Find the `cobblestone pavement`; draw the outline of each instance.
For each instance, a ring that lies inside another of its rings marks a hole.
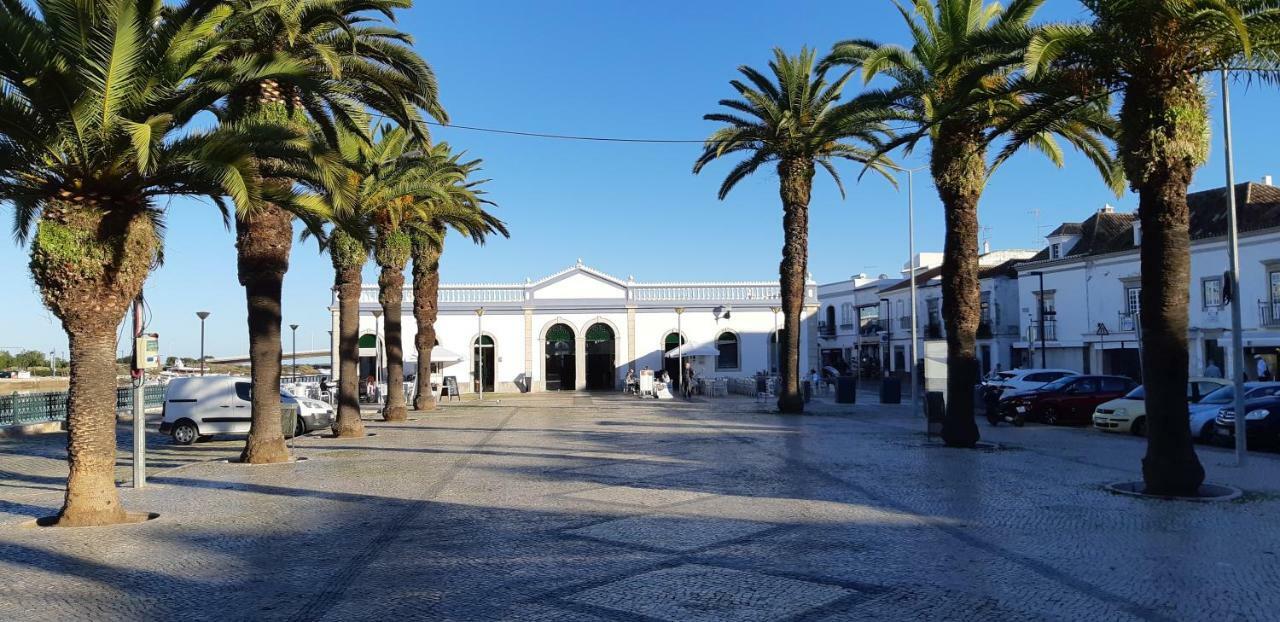
[[[1102,484],[1138,477],[1141,439],[1043,426],[981,428],[995,450],[949,450],[929,441],[904,407],[814,405],[811,416],[776,416],[751,400],[727,399],[689,404],[606,397],[540,395],[460,403],[403,424],[370,423],[371,437],[346,441],[310,435],[297,443],[298,462],[265,467],[209,462],[208,456],[239,448],[235,440],[173,449],[178,467],[156,470],[151,488],[121,491],[129,509],[161,513],[155,521],[111,528],[49,529],[22,525],[57,509],[59,492],[0,487],[0,620],[511,620],[626,621],[970,619],[1015,620],[1275,620],[1280,610],[1280,537],[1274,527],[1280,504],[1280,457],[1257,454],[1245,469],[1230,468],[1231,453],[1207,447],[1200,452],[1213,481],[1236,484],[1250,493],[1240,500],[1216,504],[1143,500],[1107,493]]]

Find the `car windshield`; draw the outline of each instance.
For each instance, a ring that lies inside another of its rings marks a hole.
[[[1124,396],[1125,399],[1145,400],[1145,390],[1144,386],[1140,385],[1134,389]]]
[[[1067,376],[1044,385],[1040,389],[1048,391],[1056,391],[1064,388],[1076,379],[1074,376]]]
[[[1014,378],[1017,374],[1013,372],[999,372],[995,375],[997,380],[1008,380]]]
[[[1226,404],[1231,403],[1234,399],[1234,385],[1227,385],[1213,391],[1204,397],[1199,403],[1204,404]]]

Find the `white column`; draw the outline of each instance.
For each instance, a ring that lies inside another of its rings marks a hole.
[[[523,313],[524,319],[524,366],[523,368],[525,379],[529,392],[536,391],[536,383],[534,377],[534,346],[533,323],[533,309],[529,308],[525,308]]]
[[[627,359],[626,366],[629,368],[637,368],[635,341],[636,308],[633,306],[627,306],[626,340],[626,353]]]
[[[337,307],[331,307],[331,333],[330,348],[331,378],[336,382],[339,377],[339,348],[338,348],[340,337],[339,313]]]

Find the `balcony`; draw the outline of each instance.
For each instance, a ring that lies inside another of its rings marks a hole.
[[[1056,319],[1045,319],[1043,326],[1043,341],[1057,341],[1056,330]],[[1031,341],[1038,342],[1042,340],[1041,333],[1041,329],[1038,323],[1032,322],[1029,336]]]
[[[873,336],[883,329],[881,321],[877,319],[869,319],[863,321],[859,327],[858,334],[861,336]]]
[[[834,337],[836,333],[834,324],[833,326],[824,321],[820,321],[818,324],[818,332],[820,337]]]
[[[846,331],[854,329],[854,324],[850,322],[842,322],[839,326],[839,330]]]
[[[911,320],[910,316],[904,316],[899,319],[899,328],[903,330],[910,330],[911,326]]]
[[[1137,327],[1137,314],[1125,311],[1118,312],[1119,321],[1118,324],[1120,332],[1134,332]]]
[[[1274,301],[1270,302],[1264,301],[1259,301],[1259,323],[1260,327],[1269,328],[1280,328],[1280,301]]]

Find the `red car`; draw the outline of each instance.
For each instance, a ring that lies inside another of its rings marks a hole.
[[[1138,385],[1132,380],[1122,376],[1083,375],[1065,377],[1036,389],[1005,398],[1000,403],[1000,411],[1011,416],[1016,423],[1023,419],[1042,422],[1052,425],[1064,423],[1079,424],[1088,424],[1096,407],[1105,402],[1121,397]]]

